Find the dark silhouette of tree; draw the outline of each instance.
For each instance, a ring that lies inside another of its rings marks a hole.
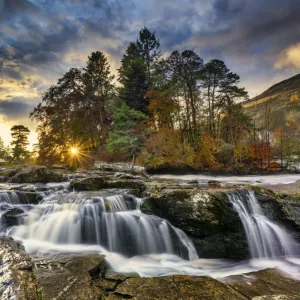
[[[47,92],[45,93],[41,103],[37,106],[31,114],[31,118],[38,122],[39,144],[39,161],[48,164],[64,160],[69,146],[79,142],[91,151],[98,151],[105,142],[111,121],[110,110],[109,108],[115,98],[115,88],[112,82],[114,78],[110,73],[110,67],[106,57],[103,53],[98,51],[92,53],[89,57],[85,68],[81,69],[73,68],[68,71],[63,77],[58,80],[57,84],[49,88]]]

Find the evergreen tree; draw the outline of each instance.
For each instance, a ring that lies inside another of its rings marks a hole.
[[[147,69],[147,77],[148,85],[151,89],[152,83],[151,77],[151,73],[153,66],[154,62],[160,57],[161,53],[158,49],[160,46],[159,40],[156,37],[155,32],[151,32],[148,28],[145,27],[139,31],[139,37],[136,42],[136,46],[139,54],[142,57]]]
[[[1,137],[0,138],[0,159],[6,159],[9,155],[9,147],[5,147],[4,143]]]
[[[114,122],[113,125],[113,129],[110,131],[108,141],[106,147],[111,152],[115,152],[127,155],[128,157],[132,157],[132,163],[134,166],[136,158],[140,151],[143,145],[143,140],[145,133],[142,123],[146,121],[148,117],[143,113],[130,108],[124,102],[121,107],[114,110],[113,117]]]
[[[29,154],[27,148],[29,144],[28,139],[28,135],[30,134],[30,130],[26,127],[22,125],[16,125],[11,128],[12,143],[11,141],[13,159],[15,160],[19,160],[27,158]]]
[[[136,43],[132,42],[128,46],[124,55],[121,61],[121,67],[119,70],[119,80],[122,85],[120,89],[120,97],[129,107],[147,114],[149,114],[148,110],[149,100],[147,96],[147,92],[152,87],[154,80],[151,75],[155,72],[155,65],[160,55],[158,49],[160,45],[158,40],[156,37],[154,32],[150,32],[148,28],[143,28],[140,32]]]
[[[143,59],[139,54],[136,46],[134,43],[130,43],[122,59],[121,63],[121,67],[119,70],[119,80],[122,85],[120,89],[120,98],[130,107],[136,110],[141,111],[144,113],[147,113],[147,108],[149,104],[149,100],[147,99],[146,94],[148,89],[147,80],[147,69]]]

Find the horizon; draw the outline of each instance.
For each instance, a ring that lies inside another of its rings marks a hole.
[[[231,70],[241,76],[240,86],[246,88],[251,98],[258,95],[274,84],[299,73],[300,61],[300,40],[289,28],[299,28],[298,16],[300,11],[300,3],[290,0],[278,5],[279,1],[264,1],[264,5],[257,0],[250,3],[241,0],[183,1],[167,1],[162,3],[152,0],[141,3],[135,0],[122,2],[114,1],[70,1],[63,3],[56,1],[23,0],[16,3],[6,0],[0,0],[0,123],[0,135],[7,146],[10,142],[10,128],[17,124],[28,126],[31,131],[29,139],[31,147],[37,140],[34,123],[30,121],[29,114],[40,101],[43,92],[68,70],[72,67],[83,67],[90,52],[98,50],[106,54],[111,65],[112,73],[116,75],[122,54],[131,40],[136,40],[139,29],[145,26],[156,32],[161,44],[161,50],[167,55],[174,50],[192,49],[207,62],[214,58],[224,60]],[[79,8],[80,3],[85,6]]]

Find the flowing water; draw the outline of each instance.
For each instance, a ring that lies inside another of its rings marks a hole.
[[[1,199],[5,205],[13,203],[24,210],[19,215],[17,225],[7,229],[6,234],[10,235],[19,240],[37,240],[59,245],[66,244],[76,244],[99,245],[109,251],[119,253],[128,256],[161,253],[175,254],[183,258],[191,259],[197,259],[197,253],[192,243],[184,232],[174,227],[166,220],[153,216],[143,215],[139,209],[141,200],[130,195],[122,194],[100,196],[95,193],[80,193],[74,192],[68,193],[59,191],[46,197],[37,205],[27,212],[24,208],[24,200],[21,196],[14,193],[7,193]]]
[[[217,181],[224,185],[243,184],[260,185],[269,186],[283,184],[291,184],[296,182],[300,180],[300,174],[291,174],[269,175],[265,175],[231,176],[217,176],[197,174],[179,175],[165,174],[163,175],[155,175],[155,177],[163,179],[167,179],[178,180],[184,182],[192,181],[196,181],[200,184],[206,185],[209,181]]]
[[[297,248],[296,243],[292,237],[281,227],[269,219],[264,215],[260,206],[255,196],[253,191],[237,191],[228,193],[228,196],[235,209],[238,213],[243,224],[247,239],[251,255],[254,258],[273,258],[283,256],[292,256],[297,254]]]
[[[106,255],[107,259],[116,270],[122,272],[136,272],[145,277],[175,274],[208,275],[215,277],[221,277],[253,271],[270,267],[277,267],[289,272],[290,274],[300,278],[300,259],[295,256],[296,250],[295,242],[281,227],[265,217],[257,201],[252,193],[229,193],[228,196],[234,208],[238,213],[244,226],[253,259],[239,262],[219,259],[199,259],[193,243],[184,232],[173,226],[167,221],[159,217],[144,215],[139,208],[142,200],[127,194],[115,191],[95,192],[69,192],[67,184],[63,185],[48,185],[48,190],[43,192],[43,200],[35,205],[29,204],[26,196],[22,192],[0,191],[0,230],[2,234],[11,236],[23,243],[27,252],[32,253],[51,254],[59,252],[70,253],[92,253],[97,252]]]

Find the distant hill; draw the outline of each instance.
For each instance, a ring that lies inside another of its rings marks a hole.
[[[242,104],[245,109],[246,113],[250,115],[255,122],[257,127],[264,128],[267,126],[273,130],[285,124],[287,119],[288,114],[292,111],[296,111],[300,112],[300,74],[299,74],[288,79],[278,83],[274,85],[264,92],[258,96],[252,99],[242,103]],[[269,125],[266,125],[266,122],[269,122]]]

